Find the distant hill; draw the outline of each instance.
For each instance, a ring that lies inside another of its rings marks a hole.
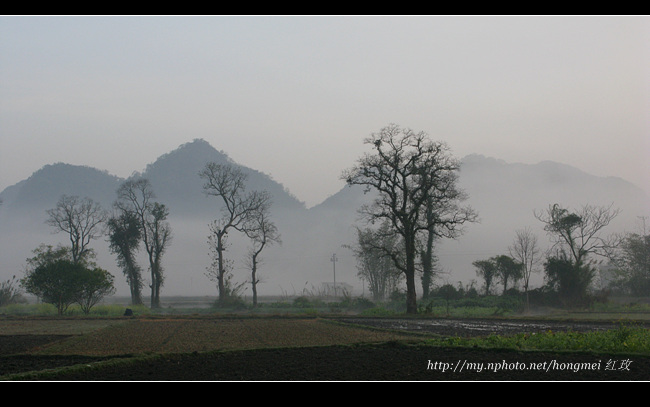
[[[533,164],[510,163],[479,155],[463,157],[459,183],[469,196],[468,204],[478,211],[482,222],[466,226],[466,233],[456,241],[441,241],[436,250],[444,274],[439,281],[466,282],[477,278],[471,262],[507,252],[517,229],[529,227],[537,234],[541,245],[546,247],[548,239],[532,212],[543,210],[556,202],[573,209],[584,204],[613,205],[624,210],[607,231],[618,232],[633,230],[638,216],[648,215],[649,199],[645,192],[623,179],[612,177],[597,177],[570,166],[549,161]],[[276,223],[283,242],[264,251],[260,273],[264,281],[259,287],[260,294],[292,294],[317,291],[321,283],[331,281],[335,265],[337,282],[351,283],[359,294],[363,285],[356,276],[356,261],[349,250],[342,246],[355,243],[355,226],[359,224],[357,210],[369,198],[360,187],[344,187],[318,205],[308,209],[280,183],[261,171],[241,166],[249,176],[248,190],[268,190],[273,197],[272,220]],[[163,260],[166,276],[163,295],[215,295],[217,289],[204,273],[210,262],[207,243],[208,223],[219,215],[219,204],[215,197],[206,197],[198,174],[207,162],[235,163],[223,152],[217,150],[204,140],[196,139],[160,157],[135,176],[143,176],[150,180],[158,200],[169,207],[174,240]],[[88,196],[109,209],[115,198],[115,192],[123,179],[94,168],[57,163],[45,166],[28,178],[0,192],[0,248],[0,282],[22,271],[26,259],[40,243],[67,244],[65,236],[53,233],[45,224],[46,210],[52,208],[62,194]],[[228,257],[234,261],[235,281],[244,281],[249,274],[243,260],[249,241],[234,232],[229,241]],[[105,240],[93,244],[98,253],[98,263],[116,276],[118,295],[128,293],[124,279]],[[337,253],[338,263],[330,262],[332,253]]]
[[[279,183],[273,180],[270,176],[253,169],[242,166],[234,162],[223,152],[218,151],[207,142],[199,138],[189,143],[183,144],[175,150],[160,157],[153,163],[148,165],[142,173],[136,175],[149,179],[159,201],[166,204],[174,216],[191,216],[196,217],[217,216],[215,197],[207,198],[203,191],[203,181],[199,176],[200,171],[210,162],[237,165],[248,175],[247,190],[266,190],[272,195],[275,207],[290,210],[296,210],[305,209],[304,204],[292,195]]]
[[[110,208],[116,198],[116,190],[125,179],[111,175],[104,171],[90,167],[57,163],[44,166],[27,179],[7,188],[0,193],[3,205],[0,209],[0,216],[13,217],[27,212],[31,218],[53,207],[62,195],[75,195],[88,197],[100,203],[106,208]],[[140,173],[136,172],[130,178],[144,177],[150,180],[157,200],[167,205],[174,216],[217,216],[218,211],[215,198],[207,198],[203,192],[203,181],[198,175],[208,162],[226,163],[237,165],[225,153],[218,151],[205,141],[198,139],[182,145],[151,163]],[[249,177],[247,186],[249,190],[259,189],[268,191],[272,196],[276,206],[293,210],[305,209],[304,204],[268,175],[247,167],[240,166]]]
[[[480,223],[466,225],[464,234],[458,239],[439,242],[436,251],[444,274],[441,278],[454,284],[458,281],[468,282],[476,277],[472,262],[499,254],[507,254],[518,229],[530,228],[537,234],[540,246],[545,250],[548,245],[548,238],[540,221],[535,218],[534,212],[543,211],[556,202],[570,209],[577,209],[586,204],[621,208],[621,213],[606,230],[607,233],[633,231],[638,224],[638,217],[650,215],[650,200],[646,192],[621,178],[594,176],[571,166],[550,161],[546,161],[535,164],[508,163],[497,159],[475,154],[464,157],[461,161],[459,184],[468,194],[470,198],[465,202],[479,213]],[[359,186],[344,188],[310,210],[319,220],[320,236],[354,243],[354,229],[349,226],[358,222],[357,208],[370,200]]]
[[[28,212],[33,216],[36,212],[52,208],[63,194],[72,195],[87,196],[103,204],[108,203],[114,200],[115,192],[122,179],[97,169],[85,166],[78,166],[61,163],[57,163],[45,166],[34,173],[27,179],[7,188],[0,193],[0,197],[4,204],[0,214]]]

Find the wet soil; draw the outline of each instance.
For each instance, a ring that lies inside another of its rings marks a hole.
[[[395,342],[341,346],[326,346],[218,352],[200,352],[154,356],[117,363],[106,357],[60,356],[40,356],[27,354],[28,349],[68,338],[63,335],[15,335],[0,337],[0,377],[4,375],[76,365],[94,366],[92,368],[60,370],[49,376],[24,376],[17,380],[76,381],[646,381],[650,380],[650,357],[585,353],[522,352],[503,350],[436,348],[421,345],[415,337],[413,343]],[[459,336],[484,335],[491,332],[499,332],[598,329],[609,329],[616,324],[558,323],[523,321],[519,325],[515,322],[453,320],[439,321],[369,319],[349,318],[346,322],[378,327]]]

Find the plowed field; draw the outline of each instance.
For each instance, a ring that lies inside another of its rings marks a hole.
[[[417,335],[389,326],[390,330],[361,326],[355,324],[370,324],[369,320],[349,320],[345,323],[318,318],[293,318],[271,317],[249,318],[221,317],[141,317],[97,319],[54,318],[34,319],[8,318],[0,319],[0,379],[16,381],[34,380],[49,381],[330,381],[448,381],[471,380],[515,381],[522,380],[547,381],[576,381],[580,380],[607,381],[650,381],[650,358],[586,353],[551,353],[498,350],[441,348],[423,345],[422,339],[429,335],[463,335],[457,325],[449,332],[439,326],[437,331],[420,329]]]

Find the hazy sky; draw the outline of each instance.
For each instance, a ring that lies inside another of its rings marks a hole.
[[[548,159],[570,164],[596,175],[623,177],[650,192],[650,16],[41,16],[0,16],[0,191],[26,178],[44,165],[59,162],[93,166],[124,178],[186,142],[200,137],[238,162],[273,176],[310,207],[343,187],[339,175],[367,150],[362,139],[391,123],[427,132],[433,139],[446,141],[458,158],[475,152],[510,162],[535,163]]]

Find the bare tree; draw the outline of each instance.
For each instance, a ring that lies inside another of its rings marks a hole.
[[[536,268],[541,262],[540,252],[537,241],[537,236],[533,234],[530,228],[516,230],[516,236],[512,244],[509,248],[510,256],[523,265],[522,276],[524,290],[526,297],[526,310],[529,310],[529,291],[530,278],[533,272],[537,271]]]
[[[352,246],[347,245],[343,246],[352,250],[357,261],[358,276],[363,280],[367,282],[374,301],[381,301],[388,297],[389,294],[397,290],[403,274],[396,269],[392,259],[387,253],[394,253],[398,252],[397,246],[401,241],[397,235],[393,233],[387,233],[387,229],[391,227],[387,223],[383,223],[378,229],[367,228],[363,229],[357,228],[357,243]]]
[[[203,188],[207,195],[220,198],[222,217],[210,223],[210,237],[209,242],[213,244],[216,257],[215,270],[219,294],[219,301],[222,305],[227,299],[225,282],[226,270],[224,253],[226,249],[225,240],[227,235],[230,230],[245,232],[255,214],[259,213],[261,208],[270,201],[270,196],[266,191],[260,192],[256,191],[246,192],[244,187],[248,176],[238,168],[229,164],[208,163],[198,175],[205,180]]]
[[[257,212],[253,215],[249,221],[245,231],[246,235],[252,240],[252,246],[249,250],[248,255],[248,264],[251,270],[251,283],[253,295],[253,306],[257,306],[257,285],[259,282],[259,278],[257,274],[259,264],[261,264],[260,255],[266,246],[276,243],[281,244],[281,239],[276,226],[270,219],[270,201],[260,206]]]
[[[568,305],[579,305],[588,301],[587,290],[592,283],[595,272],[594,268],[587,261],[590,254],[608,257],[618,245],[619,237],[615,235],[608,238],[601,237],[601,232],[619,213],[620,209],[612,209],[612,205],[600,207],[585,205],[577,211],[571,212],[557,204],[548,207],[547,212],[535,213],[536,218],[545,224],[544,228],[550,235],[557,254],[553,256],[549,256],[545,266],[546,275],[549,285],[556,288],[563,302]]]
[[[168,213],[166,206],[154,201],[155,195],[148,179],[142,178],[133,180],[127,180],[117,190],[118,199],[114,206],[123,212],[130,212],[138,219],[142,240],[148,255],[151,278],[151,307],[156,308],[160,306],[160,291],[163,281],[163,270],[161,260],[163,254],[171,241],[171,229],[166,220]]]
[[[618,240],[616,236],[605,238],[601,237],[601,231],[620,213],[620,209],[612,209],[613,204],[606,206],[599,206],[585,205],[580,209],[574,212],[570,212],[558,204],[553,204],[544,212],[535,212],[535,217],[545,224],[544,228],[550,235],[554,244],[553,248],[569,251],[567,253],[576,265],[583,265],[588,255],[593,254],[607,256],[610,251],[618,245]]]
[[[407,290],[407,313],[417,313],[417,306],[415,284],[417,245],[419,234],[429,231],[439,237],[455,238],[462,232],[461,227],[465,222],[471,222],[477,219],[475,212],[469,207],[460,207],[458,203],[466,199],[465,193],[457,187],[457,180],[460,163],[450,155],[448,147],[443,143],[430,141],[425,132],[416,133],[409,129],[403,129],[393,123],[365,140],[375,150],[374,154],[367,154],[360,159],[355,167],[343,172],[342,177],[349,185],[364,185],[367,191],[373,190],[378,193],[372,204],[363,206],[359,211],[370,223],[387,220],[394,232],[404,239],[404,262],[395,261],[395,266],[405,274]],[[427,216],[425,210],[433,207],[434,216]],[[389,253],[396,261],[398,253]]]
[[[49,217],[46,221],[47,224],[55,228],[57,232],[67,232],[71,245],[72,262],[77,264],[86,260],[93,250],[88,247],[91,241],[100,237],[103,233],[103,224],[107,218],[107,214],[101,207],[99,203],[95,202],[89,198],[80,198],[77,196],[71,196],[63,195],[59,200],[55,208],[47,211]]]

